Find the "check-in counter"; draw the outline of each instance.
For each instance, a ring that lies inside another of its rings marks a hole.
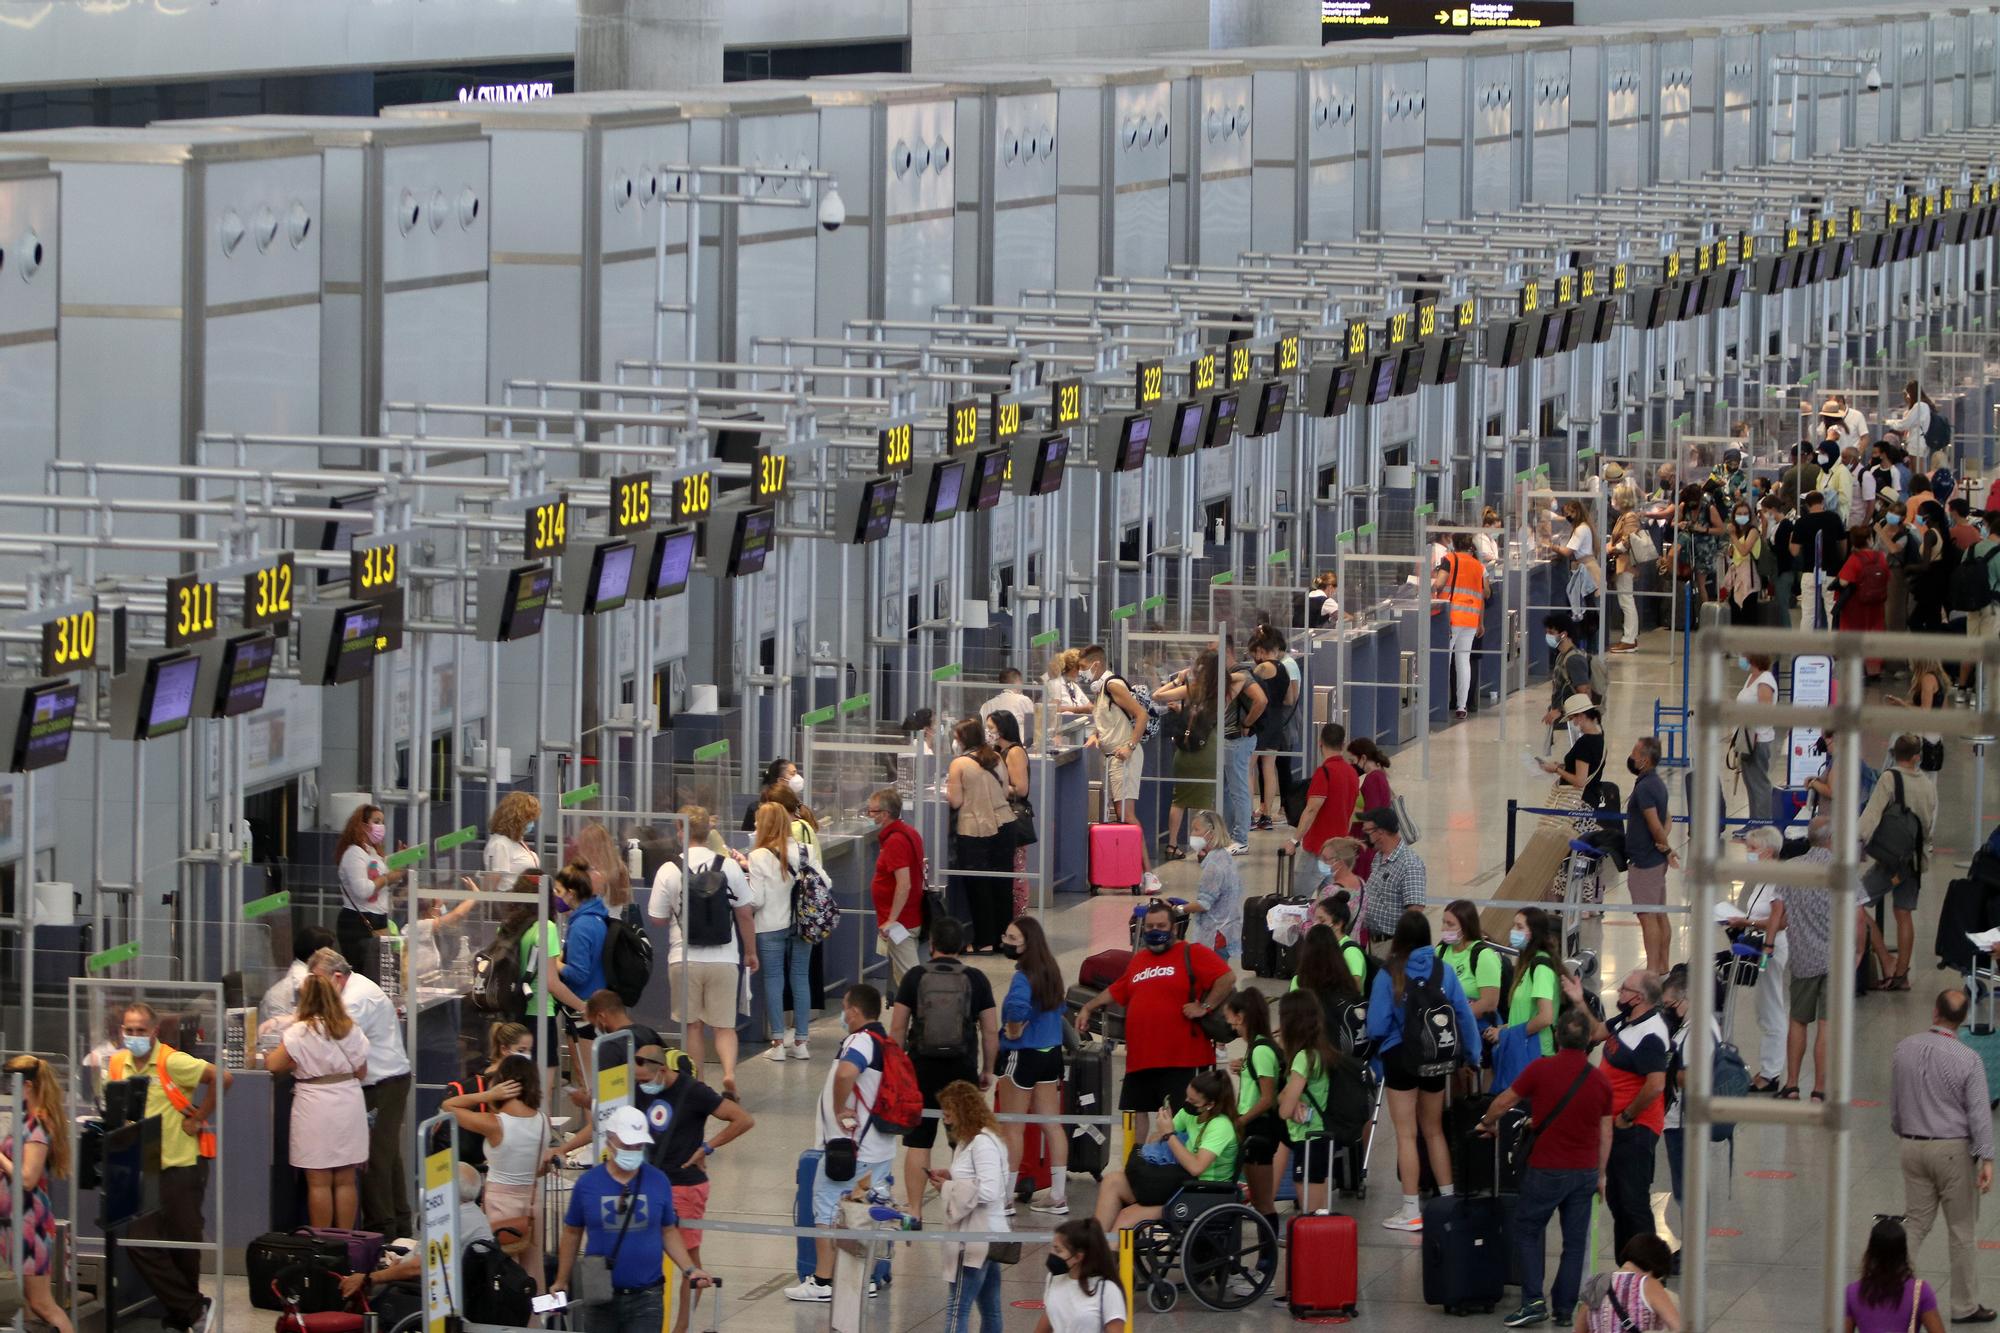
[[[1089,783],[1086,751],[1078,746],[1056,750],[1046,758],[1030,758],[1030,791],[1035,799],[1037,831],[1042,843],[1048,845],[1050,894],[1088,892],[1088,830],[1095,814],[1089,809]],[[1034,866],[1040,846],[1029,849],[1030,866]]]

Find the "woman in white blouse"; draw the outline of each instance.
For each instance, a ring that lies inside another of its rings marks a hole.
[[[334,926],[340,950],[353,968],[371,980],[378,980],[376,936],[387,931],[391,907],[390,890],[404,879],[407,872],[386,870],[387,830],[383,809],[369,804],[352,812],[336,844],[337,875],[342,904]]]
[[[489,820],[483,864],[489,892],[512,892],[521,874],[539,872],[539,858],[528,844],[533,836],[540,809],[538,800],[527,792],[515,791],[504,796],[496,806]]]
[[[1008,1232],[1006,1209],[1013,1177],[997,1121],[976,1085],[960,1079],[945,1086],[938,1094],[941,1122],[955,1149],[949,1170],[927,1172],[941,1192],[949,1230],[967,1232]],[[989,1257],[987,1243],[971,1242],[947,1246],[945,1272],[949,1293],[945,1315],[945,1333],[969,1333],[973,1309],[978,1308],[981,1333],[1002,1333],[1000,1265]]]
[[[767,1058],[776,1061],[809,1059],[807,1040],[811,1016],[810,965],[811,945],[793,935],[792,891],[802,858],[801,846],[791,835],[791,815],[782,805],[765,801],[755,811],[755,843],[746,861],[758,965],[765,989],[767,1021],[771,1043]],[[789,980],[792,994],[792,1038],[786,1039],[784,993]]]
[[[1935,406],[1922,391],[1918,380],[1912,379],[1906,382],[1904,391],[1905,407],[1901,415],[1890,418],[1885,424],[1884,436],[1893,434],[1914,459],[1927,459],[1928,449],[1925,440],[1930,427]],[[1924,470],[1914,464],[1912,470]]]

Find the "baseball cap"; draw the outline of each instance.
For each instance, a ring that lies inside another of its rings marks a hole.
[[[651,1141],[651,1132],[645,1113],[633,1106],[624,1106],[612,1112],[605,1125],[607,1135],[630,1147],[647,1146]]]

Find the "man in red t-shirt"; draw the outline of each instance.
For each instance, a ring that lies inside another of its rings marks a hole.
[[[1538,1322],[1552,1313],[1543,1297],[1546,1225],[1553,1214],[1561,1213],[1562,1249],[1551,1294],[1556,1326],[1569,1326],[1585,1267],[1592,1200],[1601,1187],[1613,1137],[1613,1092],[1609,1078],[1588,1062],[1593,1023],[1582,1009],[1565,1010],[1555,1025],[1556,1053],[1533,1061],[1492,1103],[1478,1125],[1481,1133],[1492,1135],[1503,1116],[1518,1103],[1525,1103],[1536,1133],[1521,1182],[1513,1229],[1524,1300],[1520,1311],[1505,1322],[1510,1328]]]
[[[1302,848],[1308,855],[1295,871],[1296,892],[1309,895],[1325,875],[1322,867],[1314,863],[1327,839],[1347,835],[1357,813],[1361,776],[1345,755],[1346,733],[1343,724],[1330,722],[1321,725],[1319,739],[1322,762],[1310,780],[1307,800],[1300,817],[1301,831],[1291,844],[1294,852]]]
[[[1186,1086],[1192,1075],[1215,1064],[1215,1042],[1201,1030],[1199,1019],[1218,1009],[1235,984],[1232,968],[1208,946],[1175,941],[1173,912],[1167,904],[1156,899],[1147,909],[1141,925],[1141,948],[1135,951],[1123,976],[1080,1008],[1075,1021],[1080,1032],[1088,1034],[1093,1011],[1113,1001],[1125,1007],[1127,1056],[1119,1109],[1151,1113],[1165,1104],[1177,1109],[1183,1104]]]
[[[871,895],[878,927],[878,951],[888,960],[891,987],[900,985],[903,974],[921,962],[918,935],[923,924],[924,854],[921,834],[900,819],[903,801],[894,787],[879,790],[869,797],[865,813],[878,829],[878,850],[871,882]]]

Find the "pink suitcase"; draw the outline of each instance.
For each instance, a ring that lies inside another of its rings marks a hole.
[[[1090,826],[1089,851],[1089,880],[1092,890],[1127,888],[1135,895],[1140,892],[1144,870],[1142,852],[1142,832],[1139,826],[1121,823],[1095,823]]]

